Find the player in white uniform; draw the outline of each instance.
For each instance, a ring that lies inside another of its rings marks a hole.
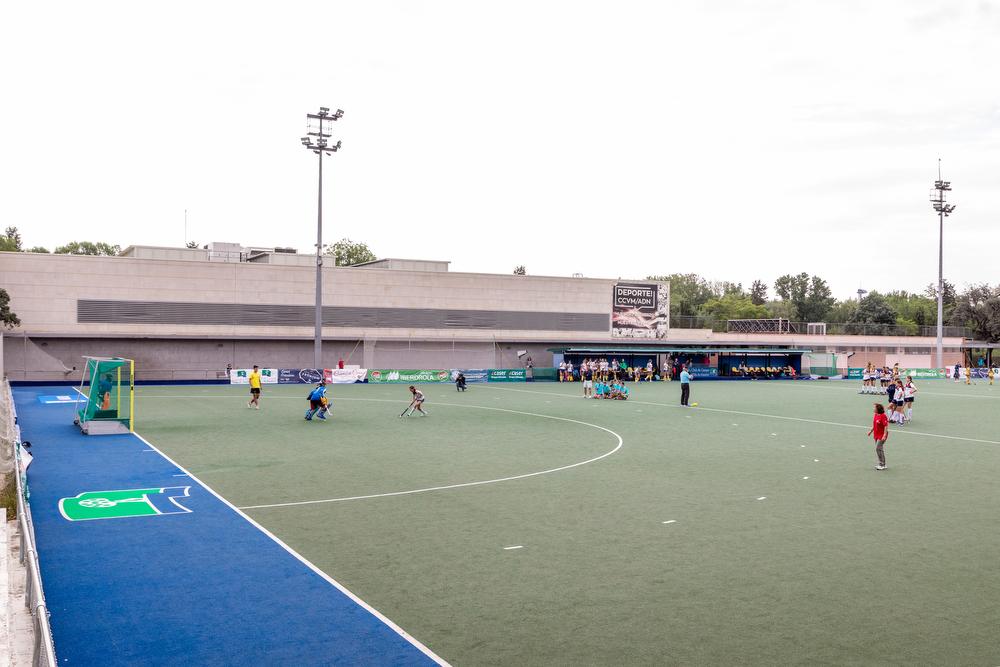
[[[904,385],[904,402],[905,416],[908,421],[912,419],[912,410],[915,398],[915,394],[917,390],[912,380],[912,376],[906,376],[906,381]]]
[[[566,379],[568,382],[572,382],[574,378],[573,372],[574,368],[572,362],[567,362],[566,371]]]

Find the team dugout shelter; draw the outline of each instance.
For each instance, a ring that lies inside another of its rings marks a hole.
[[[754,369],[792,368],[797,376],[801,375],[803,355],[811,353],[811,349],[771,347],[724,347],[644,346],[568,346],[549,348],[556,366],[563,361],[573,364],[575,378],[582,362],[587,359],[625,360],[626,366],[643,368],[652,361],[658,376],[664,363],[669,360],[672,366],[686,365],[696,377],[741,378],[761,375],[741,372],[741,368]]]

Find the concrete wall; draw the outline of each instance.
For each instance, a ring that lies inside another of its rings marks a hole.
[[[120,301],[178,302],[234,304],[270,304],[310,306],[314,301],[314,267],[288,266],[251,263],[224,263],[20,253],[0,253],[0,282],[11,295],[11,306],[23,322],[21,330],[31,335],[157,337],[166,335],[223,337],[311,337],[311,326],[255,326],[251,321],[237,325],[176,325],[169,330],[157,324],[85,323],[77,322],[77,301],[81,299]],[[549,314],[609,314],[613,280],[510,276],[504,275],[329,267],[324,269],[324,304],[331,306],[513,311]],[[395,327],[378,330],[379,337],[401,338],[489,340],[502,339],[568,340],[608,338],[605,332],[571,332],[550,330],[414,329]],[[331,338],[362,338],[373,333],[361,327],[325,327],[324,336]]]

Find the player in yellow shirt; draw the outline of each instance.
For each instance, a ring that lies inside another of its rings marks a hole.
[[[259,409],[259,401],[261,390],[261,375],[258,366],[254,365],[252,371],[249,376],[250,392],[252,397],[248,404],[248,408]]]
[[[989,380],[989,384],[991,387],[994,383],[994,378],[995,376],[994,371],[992,366],[988,369],[987,376]]]
[[[971,367],[967,365],[964,370],[965,372],[965,380],[967,385],[971,385]]]

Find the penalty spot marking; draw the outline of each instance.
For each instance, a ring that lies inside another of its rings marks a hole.
[[[802,479],[804,480],[808,480],[809,478],[809,476],[803,476]]]
[[[493,407],[459,404],[437,403],[441,406],[486,410],[530,416],[577,424],[601,430],[613,436],[617,441],[616,446],[607,452],[586,460],[554,468],[501,478],[422,488],[357,496],[331,498],[245,506],[238,508],[242,510],[262,509],[319,504],[398,496],[478,486],[511,481],[549,474],[589,464],[613,455],[623,447],[623,438],[617,433],[602,426],[569,418]],[[343,398],[339,400],[347,400],[398,403],[387,399],[371,399]]]
[[[814,459],[814,462],[819,462],[819,459]]]
[[[507,550],[515,550],[524,548],[523,545],[514,545],[516,546],[511,546],[505,547],[502,549]]]

